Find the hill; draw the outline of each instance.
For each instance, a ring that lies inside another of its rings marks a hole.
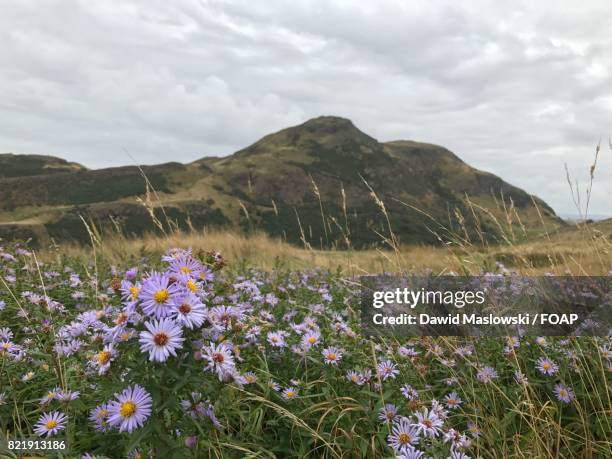
[[[15,177],[46,175],[64,172],[73,172],[86,170],[86,168],[80,164],[69,162],[63,159],[51,156],[37,155],[17,155],[10,153],[0,154],[0,179]]]
[[[546,203],[494,175],[474,169],[442,146],[405,140],[382,143],[356,128],[350,120],[336,117],[320,117],[269,135],[230,156],[219,158],[205,158],[190,164],[171,163],[142,167],[127,167],[87,170],[81,167],[47,172],[33,160],[29,170],[39,174],[7,175],[0,180],[0,234],[30,231],[35,239],[88,240],[89,236],[81,220],[81,215],[103,228],[120,228],[125,234],[135,235],[154,229],[151,214],[161,221],[160,227],[232,227],[246,230],[259,229],[288,241],[318,247],[351,245],[361,247],[376,245],[389,234],[389,225],[401,243],[437,243],[447,230],[471,238],[500,239],[504,231],[521,230],[525,235],[539,232],[543,222],[549,226],[564,224]],[[12,156],[27,171],[28,157]],[[157,191],[145,207],[147,189]]]

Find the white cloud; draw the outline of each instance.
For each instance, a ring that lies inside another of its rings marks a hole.
[[[612,30],[607,20],[610,6],[606,0],[581,2],[477,2],[231,1],[53,1],[17,0],[4,3],[0,23],[0,151],[54,154],[95,167],[132,163],[125,150],[141,162],[190,161],[203,156],[229,154],[270,132],[324,113],[349,117],[363,130],[381,140],[409,138],[443,144],[472,165],[500,174],[504,179],[542,197],[561,213],[573,212],[565,181],[564,163],[585,184],[596,141],[612,134],[612,112],[610,103]],[[612,151],[602,150],[592,209],[597,213],[612,214]]]

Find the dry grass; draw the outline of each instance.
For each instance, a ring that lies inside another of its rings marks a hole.
[[[521,244],[507,244],[495,246],[463,246],[450,244],[446,246],[398,246],[396,250],[317,250],[300,248],[270,237],[262,233],[246,235],[230,231],[175,232],[164,236],[150,234],[134,239],[113,235],[107,237],[93,236],[96,255],[114,264],[123,264],[126,260],[143,255],[158,255],[174,247],[220,251],[230,263],[256,267],[268,270],[280,266],[291,269],[301,269],[318,267],[351,275],[398,271],[398,265],[402,271],[415,272],[431,269],[435,272],[444,273],[452,272],[475,273],[496,268],[496,261],[503,263],[507,268],[531,275],[553,272],[557,274],[571,273],[575,275],[586,275],[605,274],[612,265],[612,223],[603,225],[582,225],[560,231],[545,238]],[[49,260],[59,257],[77,258],[87,260],[92,258],[92,248],[71,244],[63,244],[41,253],[41,259]]]

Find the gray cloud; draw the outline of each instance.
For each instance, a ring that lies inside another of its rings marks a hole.
[[[407,138],[445,145],[470,164],[502,176],[506,180],[542,197],[561,213],[575,213],[565,179],[564,163],[584,188],[597,140],[605,139],[593,194],[592,212],[612,215],[612,152],[607,147],[607,138],[612,132],[612,71],[612,37],[609,1],[559,2],[475,2],[235,1],[35,1],[17,0],[4,3],[0,23],[0,151],[53,154],[94,167],[133,163],[126,150],[139,162],[190,161],[204,156],[229,154],[270,132],[324,113],[350,117],[357,126],[382,141]]]

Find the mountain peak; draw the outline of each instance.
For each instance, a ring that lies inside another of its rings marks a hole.
[[[298,132],[311,135],[320,136],[340,135],[342,134],[346,136],[366,136],[370,139],[374,140],[358,129],[350,119],[334,116],[320,116],[309,120],[299,125],[288,128],[291,131]]]
[[[265,153],[275,150],[296,151],[308,152],[317,156],[324,151],[337,148],[352,149],[359,145],[380,149],[377,141],[357,128],[350,119],[334,116],[321,116],[307,120],[301,124],[286,128],[274,133],[267,135],[248,147],[236,153],[235,157],[239,157]]]
[[[322,115],[308,120],[300,125],[296,126],[297,127],[309,128],[320,127],[326,127],[349,128],[356,128],[350,119],[337,116],[326,115]]]

